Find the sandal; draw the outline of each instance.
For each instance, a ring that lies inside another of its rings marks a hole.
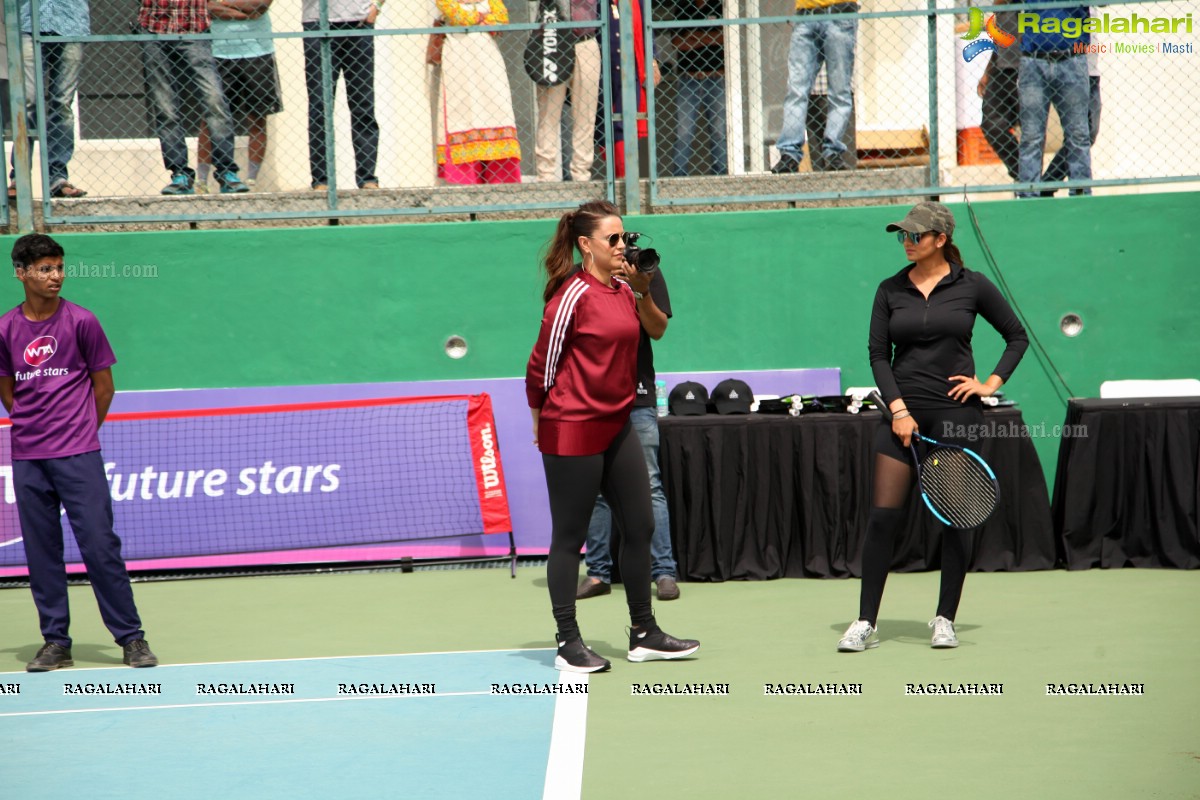
[[[51,197],[56,198],[66,198],[70,199],[77,198],[81,198],[87,195],[87,192],[76,187],[69,182],[64,180],[56,184],[51,191]]]

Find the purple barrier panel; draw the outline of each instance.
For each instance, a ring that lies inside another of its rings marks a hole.
[[[115,527],[121,534],[126,561],[389,544],[510,528],[503,502],[489,499],[491,527],[482,520],[480,487],[470,439],[468,408],[477,398],[454,398],[361,400],[268,407],[112,413],[100,434],[113,503]],[[24,566],[24,554],[11,496],[5,508],[0,567]],[[73,535],[66,535],[66,559],[72,563],[81,560]],[[9,436],[0,443],[0,457],[9,453]]]
[[[388,398],[478,394],[486,392],[491,396],[517,549],[521,554],[546,554],[550,538],[549,512],[540,453],[532,443],[532,425],[522,378],[468,380],[175,390],[117,393],[111,412],[128,413]],[[358,546],[297,549],[285,546],[286,551],[265,551],[250,555],[222,554],[140,564],[126,551],[131,569],[174,568],[325,561],[432,557],[439,558],[502,555],[508,551],[506,537],[450,537],[436,543]],[[659,372],[659,377],[670,387],[689,379],[710,389],[726,377],[744,380],[756,394],[786,395],[796,393],[821,395],[840,394],[840,371],[835,368],[682,373]],[[6,497],[5,509],[0,514],[0,564],[14,563],[3,558],[4,542],[15,540],[11,546],[19,548],[19,533],[13,501]],[[7,434],[0,437],[0,464],[8,465]],[[105,462],[115,461],[105,447]],[[262,462],[244,465],[242,469],[262,466]],[[6,481],[6,492],[11,492],[11,481]],[[274,459],[272,467],[285,462]]]

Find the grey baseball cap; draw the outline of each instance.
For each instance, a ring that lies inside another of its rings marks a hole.
[[[911,209],[902,221],[887,225],[886,230],[892,232],[903,230],[912,233],[923,233],[931,231],[936,231],[951,236],[955,227],[955,221],[952,213],[946,206],[940,203],[931,201],[926,201],[917,204]]]

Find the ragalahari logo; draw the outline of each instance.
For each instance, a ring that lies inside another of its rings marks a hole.
[[[998,25],[994,14],[988,15],[985,24],[982,12],[977,8],[969,8],[969,30],[961,39],[971,42],[963,50],[964,61],[969,62],[982,53],[996,50],[998,46],[1007,48],[1017,41],[1015,36],[1000,29]],[[984,30],[990,38],[977,39]]]
[[[24,360],[30,367],[37,367],[48,361],[55,353],[57,349],[57,340],[52,336],[42,336],[29,343],[24,350]]]

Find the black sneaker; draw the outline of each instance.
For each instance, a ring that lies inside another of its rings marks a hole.
[[[655,625],[642,629],[630,629],[630,644],[627,660],[634,662],[641,662],[655,660],[672,660],[690,656],[699,649],[700,643],[695,640],[680,640],[666,633]]]
[[[57,643],[46,643],[40,648],[35,657],[26,667],[26,672],[43,672],[52,671],[62,667],[75,666],[70,649]]]
[[[143,639],[135,639],[123,645],[124,655],[123,659],[124,663],[134,668],[153,667],[158,665],[158,659],[150,649],[147,642]]]
[[[609,670],[611,666],[610,662],[589,649],[580,637],[565,642],[557,639],[558,650],[555,660],[555,668],[561,671],[584,673],[600,672]]]
[[[776,174],[790,174],[799,172],[800,162],[798,159],[786,154],[781,154],[779,161],[775,165],[771,167],[771,173]]]
[[[813,155],[813,167],[814,171],[825,172],[834,172],[843,171],[848,169],[845,164],[843,153],[821,153]]]

